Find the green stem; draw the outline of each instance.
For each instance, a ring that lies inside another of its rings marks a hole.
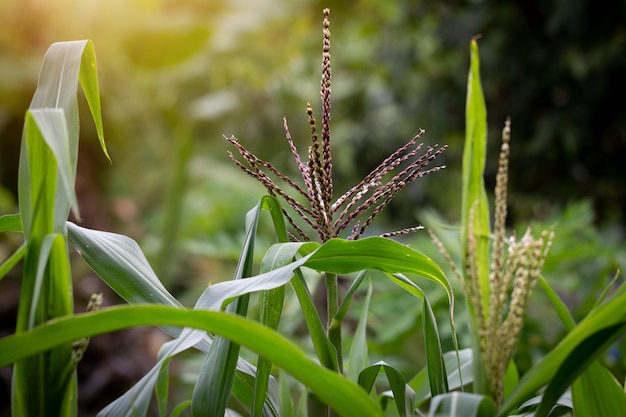
[[[336,349],[337,356],[338,370],[341,375],[343,372],[342,336],[341,331],[341,323],[335,322],[334,320],[338,312],[339,304],[338,283],[336,274],[326,273],[327,302],[328,332],[328,336],[331,343]]]
[[[343,363],[342,342],[341,323],[336,322],[334,319],[338,312],[339,306],[339,299],[337,275],[332,273],[325,273],[326,279],[327,296],[328,338],[336,351],[338,368],[338,373],[343,374]],[[339,416],[330,407],[329,409],[328,416],[332,417]]]

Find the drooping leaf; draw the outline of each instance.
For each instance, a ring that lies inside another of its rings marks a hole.
[[[407,273],[431,280],[443,287],[447,294],[450,312],[450,322],[453,329],[453,341],[456,347],[456,340],[454,320],[454,295],[449,282],[440,267],[427,256],[410,248],[392,240],[379,237],[371,237],[358,240],[331,239],[323,244],[304,265],[317,270],[340,274],[344,274],[371,269],[380,270],[389,274]],[[411,284],[404,285],[396,279],[395,282],[409,291],[413,288]]]
[[[154,303],[179,307],[180,303],[164,288],[135,241],[122,235],[83,228],[68,221],[67,226],[71,243],[79,252],[92,269],[116,292],[129,303]],[[136,384],[136,389],[151,393],[163,363],[159,363]],[[246,385],[242,379],[244,375],[238,375],[234,389],[241,396],[252,390],[252,385]],[[199,340],[193,339],[195,347],[207,353],[211,345],[211,340],[205,333]],[[196,337],[189,333],[181,334],[181,329],[166,326],[162,329],[176,337],[183,338]],[[244,373],[254,374],[255,368],[244,360],[239,360],[238,369]],[[218,296],[214,304],[214,309],[219,309],[224,301],[237,292]],[[121,407],[113,409],[113,414],[122,412]],[[186,349],[171,351],[175,354]],[[181,339],[178,343],[189,343]],[[217,294],[222,291],[216,288]],[[125,405],[132,404],[129,400]],[[221,285],[231,285],[227,282]],[[272,393],[272,398],[277,397]],[[131,393],[129,398],[135,395]]]
[[[129,303],[156,303],[175,306],[181,306],[179,302],[166,290],[154,272],[137,243],[133,240],[123,235],[84,228],[71,222],[67,222],[68,235],[71,245],[76,249],[91,268],[121,297]]]
[[[203,333],[190,329],[184,329],[179,337],[164,344],[161,348],[159,352],[157,364],[150,370],[132,387],[121,396],[101,410],[96,417],[129,417],[146,416],[152,396],[152,393],[156,384],[160,374],[170,361],[171,357],[192,347],[200,342],[203,337]]]
[[[535,411],[541,402],[544,394],[539,394],[524,402],[518,409],[514,411],[514,414],[506,415],[509,417],[535,417]],[[572,411],[573,407],[572,397],[570,391],[566,391],[557,401],[550,411],[549,416],[560,416]]]
[[[61,343],[97,334],[105,333],[135,326],[158,325],[196,328],[226,337],[269,359],[299,380],[327,404],[341,415],[346,417],[383,416],[382,411],[360,387],[335,372],[326,369],[310,360],[302,350],[283,336],[256,322],[234,315],[225,313],[199,310],[186,310],[174,307],[155,305],[116,306],[95,312],[62,318],[42,325],[31,331],[6,337],[0,340],[0,350],[3,354],[0,358],[0,368]]]
[[[359,385],[365,389],[368,394],[372,389],[379,373],[384,372],[388,381],[400,416],[405,417],[412,417],[414,413],[415,394],[412,388],[406,382],[403,376],[396,369],[381,361],[364,369],[359,375],[358,380]]]

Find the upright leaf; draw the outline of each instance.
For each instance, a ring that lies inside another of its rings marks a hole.
[[[478,276],[480,280],[483,311],[488,312],[489,288],[488,282],[489,268],[489,245],[488,238],[490,233],[489,210],[483,176],[485,165],[487,141],[487,124],[486,107],[480,79],[480,69],[478,47],[476,39],[473,39],[470,46],[470,70],[468,76],[466,111],[466,135],[463,156],[462,195],[462,237],[462,256],[464,264],[467,254],[466,243],[468,239],[470,227],[470,211],[473,210],[473,231],[477,238],[476,246],[476,263],[478,267]]]
[[[466,265],[468,250],[467,243],[471,230],[476,238],[475,259],[484,321],[487,322],[489,295],[489,245],[488,238],[490,231],[488,202],[485,189],[483,176],[486,158],[487,138],[487,124],[486,107],[480,79],[480,65],[477,41],[473,39],[470,44],[470,69],[468,75],[466,106],[466,133],[463,156],[461,220],[461,236],[462,264]],[[471,323],[473,335],[472,344],[475,383],[476,393],[489,393],[489,386],[484,369],[478,337],[479,332],[477,314],[471,303],[468,303],[471,313]],[[474,219],[470,226],[470,218]]]
[[[101,143],[104,149],[93,47],[89,41],[54,43],[44,57],[37,88],[26,116],[20,154],[18,188],[20,214],[26,247],[23,278],[16,329],[19,333],[50,319],[69,314],[73,311],[71,276],[69,269],[65,223],[71,208],[79,216],[74,187],[78,150],[79,126],[77,95],[79,78],[85,79],[85,92],[96,123]],[[14,368],[12,392],[13,411],[16,416],[71,415],[76,414],[76,385],[72,362],[71,345],[64,345],[47,352],[17,363]]]

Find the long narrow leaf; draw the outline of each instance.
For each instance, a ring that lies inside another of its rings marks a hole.
[[[429,411],[427,417],[436,417],[440,416],[453,417],[490,417],[495,415],[495,405],[492,399],[488,396],[477,394],[457,392],[452,392],[447,394],[437,396],[432,399]]]
[[[614,410],[621,409],[626,409],[626,395],[622,386],[606,368],[596,361],[588,367],[572,385],[572,395],[575,412],[579,415],[591,415],[602,417],[614,415]],[[544,278],[540,276],[539,284],[555,309],[568,331],[575,327],[575,322],[566,306]]]
[[[285,286],[281,286],[274,289],[259,292],[259,310],[260,322],[271,329],[277,330],[281,316],[284,302]],[[254,394],[251,413],[252,417],[260,417],[264,408],[263,406],[269,393],[269,385],[272,363],[264,358],[259,358],[257,365],[257,374],[255,379]],[[278,202],[275,198],[265,196],[261,203],[270,213],[274,223],[277,236],[280,243],[286,243],[288,238],[282,211]],[[267,272],[292,262],[295,258],[295,254],[288,256],[283,253],[275,253],[270,250],[265,256],[261,264],[260,272]]]
[[[240,345],[224,337],[216,336],[210,349],[206,356],[192,395],[192,414],[196,417],[207,417],[224,415],[231,396],[240,349]],[[252,275],[252,271],[254,251],[254,246],[260,210],[253,210],[248,215],[246,220],[246,237],[232,283],[236,283]],[[247,315],[249,295],[245,294],[235,300],[232,304],[228,306],[226,311],[243,316]],[[203,307],[196,303],[196,308]],[[260,405],[259,412],[263,409]],[[255,389],[255,399],[257,393]]]
[[[135,305],[108,308],[99,311],[59,319],[40,326],[32,331],[7,337],[0,340],[0,351],[4,352],[0,359],[0,368],[16,361],[64,342],[130,327],[148,325],[164,325],[196,328],[227,337],[234,341],[269,359],[292,375],[308,387],[320,398],[344,417],[383,416],[382,411],[367,395],[361,388],[334,372],[326,369],[311,361],[304,352],[283,336],[257,323],[238,316],[225,313],[196,310],[188,310],[172,307],[152,305]]]
[[[27,247],[24,242],[13,254],[0,265],[0,280],[5,277],[8,272],[21,260],[23,259],[27,251]]]
[[[366,335],[367,316],[369,311],[369,307],[373,289],[371,281],[368,281],[368,289],[364,301],[358,324],[353,336],[353,340],[350,347],[348,358],[348,368],[346,373],[346,377],[354,382],[358,382],[358,378],[361,371],[367,367],[369,363]]]
[[[65,223],[71,206],[78,215],[78,207],[76,195],[74,190],[75,174],[75,168],[70,157],[72,151],[70,147],[70,139],[65,118],[65,112],[61,109],[39,109],[35,108],[28,111],[26,115],[26,121],[25,130],[37,129],[56,160],[56,164],[58,171],[58,186],[62,188],[56,191],[56,195],[57,199],[67,200],[69,204],[68,206],[61,205],[58,201],[54,208],[57,212],[55,214],[55,225],[57,229]]]
[[[204,336],[203,332],[199,332],[191,329],[184,329],[179,337],[164,344],[159,351],[159,359],[156,365],[149,371],[132,387],[116,400],[111,403],[98,413],[97,417],[129,417],[146,416],[154,388],[160,374],[167,365],[171,357],[192,347],[200,342]]]
[[[471,229],[475,237],[476,246],[474,255],[480,289],[480,296],[483,306],[484,319],[487,320],[489,296],[489,246],[488,237],[490,233],[489,210],[483,176],[486,158],[487,138],[487,118],[486,107],[480,79],[480,61],[477,40],[473,39],[470,44],[470,69],[468,75],[466,105],[466,131],[463,157],[461,219],[461,236],[462,264],[466,265],[468,238]],[[475,392],[488,394],[490,390],[480,353],[480,343],[477,338],[479,331],[475,308],[470,305],[470,313],[472,317],[472,350],[474,354],[474,364]],[[473,212],[473,224],[470,226],[470,211]]]
[[[604,352],[612,342],[626,331],[626,322],[622,322],[602,329],[588,337],[575,348],[566,358],[548,385],[544,394],[543,399],[536,412],[536,417],[547,417],[549,412],[560,397],[572,383],[576,380],[579,375],[591,365],[600,353]],[[625,396],[622,390],[621,395],[609,402],[613,404],[613,407],[607,405],[606,410],[614,410],[623,409],[626,405]],[[594,401],[593,395],[595,391],[591,391],[587,393],[579,393],[583,395],[579,403],[584,402],[583,398],[587,395],[589,400],[587,408],[603,407]],[[591,414],[597,417],[600,410],[594,409]]]
[[[143,253],[135,241],[122,235],[83,228],[68,221],[67,227],[71,244],[78,250],[89,265],[111,288],[130,303],[156,303],[180,308],[180,303],[165,289],[148,263]],[[153,369],[136,384],[137,389],[151,393],[163,363],[157,363]],[[216,296],[214,292],[221,293],[219,288],[204,296],[213,299],[212,308],[218,310],[227,299],[243,292],[240,290]],[[240,397],[251,391],[252,387],[244,382],[245,374],[238,374],[234,389]],[[211,340],[205,333],[201,339],[195,341],[195,347],[207,353],[211,345]],[[244,360],[239,360],[238,369],[246,374],[255,374],[255,368]],[[193,335],[181,335],[181,329],[166,326],[162,328],[172,336],[183,337],[196,337]],[[230,285],[230,281],[218,285]],[[119,407],[115,412],[121,412]],[[272,398],[276,397],[273,393]]]
[[[589,336],[601,330],[622,322],[626,317],[626,284],[622,284],[615,292],[612,298],[594,310],[573,329],[567,335],[557,346],[540,361],[524,374],[515,390],[505,400],[497,415],[502,416],[529,398],[535,392],[550,381],[570,353]]]
[[[432,397],[433,396],[447,393],[449,389],[448,384],[447,376],[443,354],[435,316],[427,297],[424,297],[423,302],[423,312],[422,312],[425,342],[427,366]]]
[[[129,303],[157,303],[176,306],[181,306],[179,302],[165,289],[149,264],[138,244],[133,240],[123,235],[84,228],[71,222],[67,222],[68,235],[71,245],[76,249],[91,268],[119,295]]]
[[[468,75],[466,113],[466,134],[463,157],[462,196],[462,256],[464,262],[467,254],[466,241],[468,243],[470,210],[474,210],[474,223],[472,227],[477,238],[476,247],[476,261],[482,294],[483,310],[488,312],[489,288],[488,284],[489,264],[489,245],[488,238],[490,233],[489,212],[488,202],[485,189],[483,174],[485,166],[487,141],[487,119],[486,108],[480,78],[480,68],[478,47],[476,39],[472,39],[470,46],[470,70]]]
[[[469,384],[473,382],[472,366],[473,356],[471,349],[464,349],[457,352],[453,351],[444,353],[443,358],[445,364],[445,368],[448,372],[447,376],[449,389],[454,390],[462,387],[461,380],[462,379],[463,384]],[[409,385],[415,390],[417,405],[421,404],[431,397],[431,390],[428,375],[428,368],[425,367],[409,381]],[[458,365],[459,361],[461,365],[460,370]]]
[[[626,410],[626,394],[623,387],[607,369],[597,361],[592,364],[583,373],[574,383],[571,390],[573,403],[573,409],[576,414],[581,416],[608,417],[614,416],[616,410]]]
[[[23,232],[21,221],[21,217],[19,213],[17,214],[11,214],[0,216],[0,232],[12,231],[13,232]]]
[[[344,274],[371,269],[377,269],[389,274],[408,273],[434,281],[444,288],[447,294],[450,312],[450,321],[453,331],[453,340],[456,346],[456,340],[454,318],[454,295],[449,282],[440,267],[427,256],[410,248],[392,240],[379,237],[370,237],[365,239],[355,240],[332,239],[324,243],[312,256],[304,266],[323,271],[340,274]]]
[[[415,394],[411,387],[406,382],[403,376],[394,368],[383,362],[379,362],[366,368],[359,374],[358,381],[359,385],[363,387],[366,392],[370,392],[374,385],[376,378],[381,371],[385,373],[391,389],[400,416],[405,417],[410,417],[414,415]]]

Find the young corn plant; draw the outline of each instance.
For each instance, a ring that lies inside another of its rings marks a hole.
[[[69,264],[67,218],[71,209],[78,219],[79,214],[74,187],[78,150],[78,108],[76,90],[80,81],[93,117],[102,148],[105,153],[96,70],[96,63],[93,45],[88,40],[51,45],[45,59],[38,86],[25,118],[19,165],[19,215],[3,218],[3,230],[22,230],[25,242],[2,266],[2,276],[21,259],[23,259],[23,278],[15,334],[28,332],[46,321],[73,314],[72,283]],[[75,408],[76,390],[76,349],[69,340],[49,350],[16,362],[13,369],[12,411],[17,416],[68,415]]]
[[[467,128],[463,162],[461,241],[461,267],[457,268],[440,240],[431,231],[431,237],[444,256],[463,288],[470,311],[473,340],[472,350],[463,354],[461,369],[465,368],[464,381],[473,383],[474,393],[452,393],[433,398],[429,415],[467,416],[498,415],[557,416],[569,411],[577,415],[608,416],[626,408],[624,388],[597,359],[612,342],[626,331],[626,285],[622,284],[610,297],[602,296],[597,305],[582,322],[576,325],[568,310],[540,273],[554,237],[551,231],[543,231],[535,238],[528,229],[518,240],[513,236],[507,238],[505,228],[507,209],[508,158],[510,150],[511,128],[509,119],[505,123],[496,179],[493,227],[491,223],[483,176],[486,151],[486,108],[480,80],[478,46],[475,38],[471,43],[471,61],[468,82],[466,117]],[[546,294],[569,333],[557,346],[520,378],[512,358],[520,339],[528,301],[537,282]]]
[[[285,207],[282,212],[295,232],[289,234],[290,240],[312,241],[311,233],[307,233],[301,223],[308,227],[323,242],[340,237],[344,230],[348,230],[347,240],[355,240],[362,236],[366,229],[398,192],[411,182],[430,173],[438,171],[444,166],[427,167],[447,147],[435,145],[419,155],[422,144],[416,144],[423,134],[423,130],[385,159],[368,175],[333,202],[332,156],[330,139],[331,103],[330,9],[324,9],[322,75],[320,94],[322,102],[322,118],[321,141],[317,132],[316,122],[311,105],[307,103],[306,109],[311,133],[311,145],[308,149],[308,158],[303,162],[284,119],[285,135],[305,186],[300,186],[289,177],[249,151],[233,136],[227,140],[235,146],[243,163],[230,151],[229,156],[238,167],[261,183],[271,196],[281,199],[301,219],[299,224]],[[337,281],[337,274],[325,273],[327,297],[327,333],[336,353],[336,365],[334,357],[332,368],[343,373],[341,320],[335,321],[340,302]],[[422,227],[416,227],[383,234],[384,237],[410,233]],[[285,190],[285,185],[293,190],[297,196],[292,196]],[[398,172],[393,172],[399,167],[403,168]],[[301,203],[298,196],[306,202]]]

